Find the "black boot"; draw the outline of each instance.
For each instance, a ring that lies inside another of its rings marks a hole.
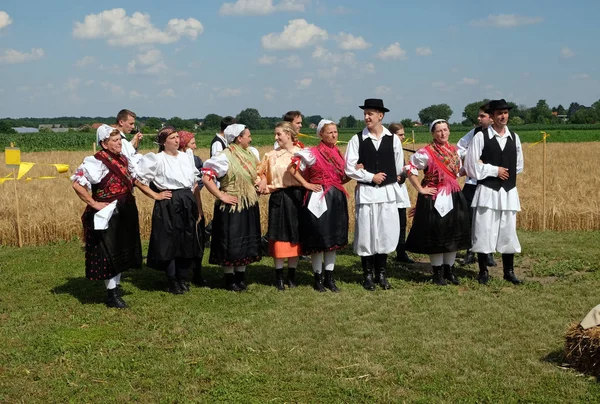
[[[106,303],[107,307],[112,308],[117,308],[121,309],[128,308],[126,304],[119,295],[116,287],[112,289],[107,289],[107,298]]]
[[[440,286],[446,286],[447,284],[445,280],[443,274],[444,276],[443,266],[432,266],[433,274],[433,283]]]
[[[475,255],[472,251],[468,250],[467,249],[466,254],[463,260],[463,265],[468,265],[473,264],[476,262]]]
[[[237,271],[235,272],[234,281],[235,283],[241,291],[243,291],[247,290],[247,286],[245,281],[246,279],[246,272],[244,271]]]
[[[497,266],[497,263],[495,262],[493,253],[489,253],[488,255],[487,253],[487,263],[486,263],[488,267],[492,267]]]
[[[478,281],[480,284],[487,285],[488,282],[490,278],[487,266],[487,261],[488,255],[483,253],[477,253],[477,255],[479,271]]]
[[[331,291],[336,293],[340,291],[338,287],[336,285],[333,275],[333,271],[327,271],[326,269],[324,278],[325,278],[324,282],[324,286]]]
[[[364,277],[363,288],[369,291],[375,291],[375,285],[373,281],[373,256],[365,256],[361,258]]]
[[[386,277],[386,272],[387,254],[377,254],[374,256],[375,276],[375,283],[379,284],[380,287],[385,290],[392,289]]]
[[[275,269],[275,285],[278,291],[284,291],[285,289],[284,283],[283,268],[278,268],[280,269]]]
[[[504,273],[504,280],[508,281],[516,285],[524,283],[516,277],[514,273],[514,254],[502,254],[503,267]]]
[[[451,283],[455,285],[460,285],[460,281],[458,279],[455,275],[454,270],[454,266],[449,266],[451,265],[444,264],[443,267],[443,277]]]
[[[287,277],[287,281],[286,283],[289,288],[293,288],[297,287],[295,276],[296,274],[296,268],[288,268]]]
[[[229,291],[232,291],[239,292],[243,290],[235,283],[234,278],[234,274],[232,273],[226,273],[224,274],[225,284],[225,289]]]
[[[321,273],[315,273],[314,276],[314,285],[313,287],[316,291],[321,292],[326,292],[326,289],[324,288],[323,281],[323,274]]]
[[[397,248],[396,249],[396,256],[395,260],[396,262],[405,263],[414,263],[415,261],[410,258],[407,254],[405,250],[405,244],[398,244]]]
[[[121,285],[119,284],[117,284],[116,289],[115,287],[116,291],[116,293],[121,297],[125,295],[123,294],[125,294],[123,289]]]
[[[202,266],[201,259],[197,259],[193,270],[192,283],[192,284],[198,287],[204,287],[208,288],[209,287],[207,282],[206,281],[203,277],[201,272],[202,270]]]
[[[175,276],[168,276],[168,292],[174,294],[178,295],[184,293],[178,280]]]

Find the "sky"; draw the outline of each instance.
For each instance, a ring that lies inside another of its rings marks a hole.
[[[492,2],[473,1],[237,0],[174,0],[170,2],[63,0],[52,1],[2,0],[0,4],[0,117],[112,116],[125,107],[142,116],[202,118],[208,114],[235,115],[245,108],[257,108],[262,116],[280,116],[289,110],[299,110],[306,115],[319,115],[336,120],[345,115],[362,116],[361,106],[365,98],[382,98],[389,110],[385,120],[417,119],[419,110],[433,104],[446,103],[454,110],[452,121],[460,121],[465,104],[486,98],[503,99],[531,107],[544,98],[551,107],[576,102],[588,106],[600,98],[600,26],[597,21],[600,5],[598,0],[565,1],[511,0]]]

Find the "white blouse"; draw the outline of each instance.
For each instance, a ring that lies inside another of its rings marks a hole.
[[[91,186],[100,183],[105,176],[109,173],[109,170],[104,163],[93,156],[86,156],[82,163],[77,169],[74,174],[70,179],[72,182],[76,182],[88,189],[91,193]],[[128,158],[128,170],[132,177],[137,178],[134,167]]]
[[[153,181],[159,190],[172,190],[188,188],[191,190],[199,179],[200,174],[194,163],[193,150],[189,149],[185,152],[178,151],[177,156],[172,156],[162,152],[156,153],[148,153],[142,157],[135,168],[138,178],[143,184],[147,185]]]
[[[224,153],[219,153],[211,158],[204,162],[203,167],[203,173],[205,174],[210,171],[214,171],[216,178],[220,178],[224,177],[227,173],[229,169],[229,161]],[[253,147],[248,148],[256,158],[256,164],[260,163],[259,162],[259,154],[257,149]]]

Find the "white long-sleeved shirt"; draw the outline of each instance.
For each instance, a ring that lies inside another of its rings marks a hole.
[[[497,210],[521,211],[518,193],[516,186],[508,192],[501,188],[497,191],[483,185],[479,185],[473,198],[472,207],[484,207]],[[498,166],[494,166],[490,164],[484,164],[480,159],[484,145],[484,132],[479,132],[474,137],[467,151],[464,164],[468,176],[478,180],[482,180],[488,177],[498,177]],[[505,133],[503,137],[495,131],[491,126],[487,130],[487,136],[491,139],[494,137],[503,151],[509,137],[514,138],[508,127],[505,127]],[[516,170],[516,174],[520,174],[523,170],[524,163],[521,143],[519,137],[515,132],[514,137],[517,155]]]
[[[211,146],[210,156],[213,157],[215,156],[223,150],[224,150],[223,146],[220,142],[216,141],[218,142],[214,142]],[[215,135],[222,140],[225,144],[227,146],[228,144],[227,140],[222,134],[218,133]]]
[[[172,190],[188,188],[191,190],[199,179],[200,173],[195,165],[193,151],[191,148],[184,152],[179,151],[175,157],[162,152],[156,153],[146,153],[135,168],[136,173],[139,180],[146,185],[153,181],[159,190]]]
[[[475,128],[470,130],[467,134],[460,139],[457,144],[457,152],[460,158],[464,161],[468,148],[471,143],[475,133]],[[473,185],[477,185],[477,180],[473,178],[467,176],[466,181],[465,179],[465,184]]]
[[[357,186],[355,192],[355,198],[356,204],[365,204],[391,202],[395,203],[400,207],[410,207],[410,202],[406,188],[403,193],[400,186],[395,180],[393,183],[383,186],[376,186],[366,185],[366,183],[371,183],[375,174],[367,171],[366,169],[355,169],[359,158],[359,147],[360,143],[358,135],[354,135],[349,142],[347,148],[345,157],[346,163],[345,172],[347,176],[357,181]],[[385,135],[386,136],[392,136],[396,171],[396,176],[402,173],[404,162],[404,156],[401,143],[398,137],[393,134],[384,126],[382,136],[378,139],[365,128],[360,135],[363,141],[370,138],[376,150],[378,150]]]

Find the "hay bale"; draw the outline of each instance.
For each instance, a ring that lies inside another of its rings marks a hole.
[[[565,360],[575,369],[584,373],[592,375],[596,377],[600,377],[600,326],[593,327],[585,330],[581,327],[580,323],[576,322],[569,327],[565,337]]]

